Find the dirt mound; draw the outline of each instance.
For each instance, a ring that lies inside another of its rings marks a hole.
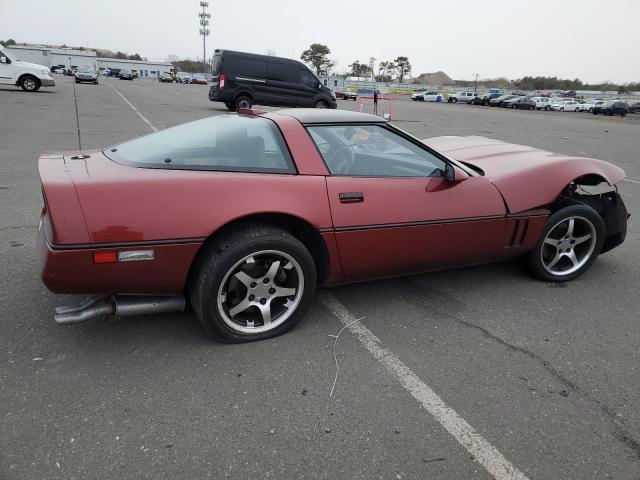
[[[429,73],[422,73],[417,77],[413,79],[415,83],[425,84],[440,85],[452,85],[454,81],[445,72],[441,71]]]

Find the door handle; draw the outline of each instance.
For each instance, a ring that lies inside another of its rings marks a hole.
[[[364,202],[364,197],[363,192],[343,192],[339,194],[339,198],[341,203],[355,203]]]

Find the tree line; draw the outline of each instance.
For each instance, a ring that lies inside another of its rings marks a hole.
[[[395,77],[402,83],[405,77],[411,74],[412,67],[407,56],[399,56],[394,60],[379,62],[376,76],[376,57],[370,57],[368,62],[362,62],[355,60],[352,64],[348,65],[349,71],[344,74],[346,76],[365,77],[374,78],[378,81],[385,82],[389,82]],[[318,43],[314,43],[306,50],[302,52],[300,59],[314,69],[317,75],[330,75],[332,70],[335,66],[335,62],[329,57],[331,52],[328,46]]]

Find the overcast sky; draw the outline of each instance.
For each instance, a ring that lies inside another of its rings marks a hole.
[[[400,55],[409,56],[414,75],[442,70],[455,79],[472,79],[475,72],[482,78],[506,77],[513,79],[528,75],[556,76],[598,83],[606,80],[623,83],[640,81],[640,0],[486,0],[475,2],[458,0],[436,1],[415,0],[354,2],[343,0],[210,0],[211,36],[207,38],[208,56],[212,47],[263,53],[272,48],[278,56],[299,58],[301,52],[314,42],[328,45],[337,64],[336,71],[343,72],[355,59],[368,64],[368,59],[391,60]],[[152,60],[163,60],[170,55],[194,58],[202,58],[202,41],[198,34],[199,0],[0,0],[0,39],[13,38],[19,42],[62,44],[103,48],[139,54]]]

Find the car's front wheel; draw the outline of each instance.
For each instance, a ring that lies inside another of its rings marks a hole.
[[[600,252],[604,241],[605,229],[603,220],[595,210],[585,205],[572,205],[561,209],[549,217],[539,241],[535,248],[530,254],[530,264],[535,275],[540,279],[553,282],[562,282],[571,280],[579,276],[591,266]]]
[[[328,104],[325,101],[321,100],[317,102],[316,101],[315,108],[326,109],[328,108]]]
[[[269,225],[255,224],[229,235],[209,248],[200,261],[192,278],[190,297],[195,310],[206,332],[215,339],[231,343],[249,342],[277,336],[291,329],[301,320],[309,306],[316,290],[316,270],[314,261],[306,247],[288,232]]]
[[[37,91],[40,87],[40,81],[35,77],[31,75],[25,75],[20,81],[20,86],[24,91],[33,92]]]

